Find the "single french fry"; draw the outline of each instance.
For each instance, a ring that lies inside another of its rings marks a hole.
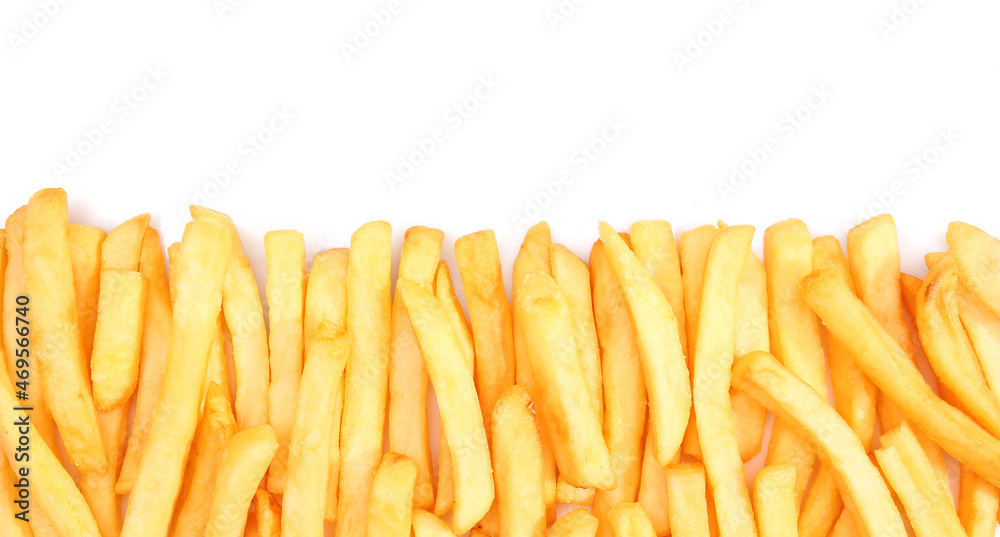
[[[166,534],[179,490],[189,447],[195,432],[209,354],[215,329],[215,320],[221,307],[221,292],[231,245],[230,237],[224,227],[213,223],[196,221],[187,224],[182,242],[183,249],[177,262],[176,298],[164,381],[160,399],[131,494],[122,532],[122,537],[135,537]]]
[[[765,467],[757,473],[754,483],[754,504],[758,530],[760,537],[798,537],[797,527],[798,501],[795,490],[797,469],[793,463],[780,463]]]
[[[208,389],[204,411],[194,438],[182,488],[178,500],[179,507],[173,527],[172,537],[185,537],[204,536],[207,527],[214,489],[221,459],[221,454],[230,438],[236,433],[237,428],[235,418],[228,399],[219,383],[211,382]]]
[[[730,396],[730,373],[735,354],[736,334],[736,306],[742,273],[750,255],[750,245],[754,230],[749,226],[729,226],[718,231],[712,243],[704,271],[703,290],[699,312],[698,342],[695,347],[693,392],[698,434],[708,480],[719,515],[718,520],[721,533],[729,536],[752,535],[756,532],[748,491],[736,436]]]
[[[414,509],[412,513],[412,528],[414,537],[454,537],[448,525],[437,516],[427,511],[419,509]]]
[[[342,537],[361,537],[365,535],[372,481],[382,456],[384,427],[388,386],[388,365],[391,313],[390,271],[391,265],[391,227],[387,222],[377,221],[363,225],[352,235],[347,274],[348,331],[351,337],[351,354],[346,369],[344,402],[340,443],[340,461],[337,524],[336,534]]]
[[[372,485],[367,534],[389,537],[409,537],[411,533],[414,486],[418,470],[416,463],[405,455],[389,452],[383,458]]]
[[[77,224],[70,224],[68,230],[71,258],[74,269],[74,285],[78,296],[82,295],[94,298],[89,300],[77,302],[78,317],[84,340],[84,352],[86,356],[91,356],[98,312],[97,296],[99,292],[101,267],[101,252],[103,243],[107,235],[105,231],[96,227]]]
[[[1000,266],[1000,242],[979,228],[963,222],[953,222],[949,224],[946,237],[950,253],[955,258],[962,281],[974,295],[995,313],[1000,315],[1000,275],[995,267]]]
[[[671,534],[675,537],[704,537],[710,535],[709,515],[706,497],[706,480],[704,468],[699,463],[686,463],[672,466],[667,469],[667,481],[669,504]]]
[[[308,349],[298,396],[297,411],[290,444],[286,485],[283,499],[282,536],[322,537],[329,475],[325,470],[328,465],[333,417],[334,401],[342,397],[341,382],[350,352],[350,342],[345,325],[323,321],[315,332]]]
[[[540,435],[535,420],[535,412],[527,389],[523,386],[515,386],[502,396],[495,407],[492,416],[494,474],[496,483],[500,535],[544,537],[547,525]]]
[[[682,233],[678,240],[678,252],[682,269],[682,276],[687,344],[689,351],[686,355],[688,368],[693,382],[694,374],[693,362],[696,346],[704,270],[710,247],[718,228],[713,225],[705,225]],[[693,408],[689,420],[682,447],[684,453],[700,460],[702,456],[696,428],[696,409]]]
[[[994,537],[997,525],[998,504],[1000,506],[1000,489],[979,477],[967,468],[962,467],[961,472],[959,490],[958,515],[964,529],[969,537]]]
[[[631,247],[636,256],[642,263],[667,300],[677,322],[682,351],[687,356],[689,351],[687,341],[686,322],[684,302],[684,289],[682,280],[680,259],[672,228],[668,222],[660,220],[635,221],[630,228]]]
[[[827,401],[796,375],[779,363],[775,358],[764,352],[753,352],[738,360],[733,369],[733,383],[756,398],[778,417],[797,427],[801,435],[811,443],[823,463],[830,465],[837,474],[845,504],[854,518],[870,535],[905,536],[906,531],[888,489],[867,455],[857,436]]]
[[[392,325],[390,338],[388,424],[389,450],[408,457],[416,464],[418,469],[416,487],[413,496],[413,508],[430,509],[434,504],[435,492],[432,477],[432,468],[427,411],[428,380],[423,360],[397,289],[392,308]],[[444,234],[441,230],[414,225],[406,231],[401,249],[398,278],[413,281],[428,290],[433,290],[435,272],[440,258]]]
[[[764,265],[756,255],[751,253],[748,257],[738,287],[736,303],[736,329],[735,356],[738,357],[755,350],[767,351],[770,347],[768,323],[768,304],[766,275]],[[764,434],[766,415],[766,409],[750,396],[736,389],[731,389],[730,393],[733,415],[736,422],[735,431],[741,460],[746,463],[760,452]]]
[[[609,520],[615,537],[653,537],[655,534],[651,523],[642,506],[637,503],[623,503],[611,510],[609,514]]]
[[[97,325],[94,342],[94,351],[90,361],[95,403],[100,411],[108,411],[127,403],[134,391],[138,379],[139,359],[142,335],[142,325],[146,295],[146,283],[141,272],[128,270],[104,269],[101,276],[102,283],[99,301]]]
[[[268,473],[267,486],[270,493],[283,494],[287,467],[288,447],[295,418],[298,386],[302,370],[304,352],[303,345],[303,327],[305,280],[305,264],[304,241],[302,234],[291,230],[269,231],[265,236],[265,248],[268,270],[266,288],[269,316],[270,381],[268,393],[268,412],[269,422],[278,439],[279,447]]]
[[[851,515],[845,508],[841,512],[828,537],[861,537]]]
[[[490,455],[482,416],[476,404],[476,387],[469,373],[467,358],[437,298],[418,284],[401,279],[397,284],[426,365],[429,377],[437,395],[442,419],[452,456],[455,496],[454,512],[452,518],[452,528],[455,534],[461,534],[472,528],[491,507],[495,494]]]
[[[988,385],[994,394],[1000,394],[1000,318],[968,290],[967,286],[959,282],[958,287],[958,311],[961,322],[967,333],[986,379]]]
[[[238,537],[242,534],[246,524],[248,511],[257,489],[278,447],[276,436],[271,427],[265,424],[252,427],[239,432],[232,436],[223,450],[214,489],[207,528],[205,533],[206,537]]]
[[[643,454],[640,483],[636,500],[645,510],[654,528],[654,532],[658,537],[662,537],[670,534],[669,503],[666,473],[667,468],[659,463],[655,456],[655,452],[652,445],[652,435],[647,433]],[[676,464],[680,458],[678,454],[672,464]]]
[[[598,527],[598,519],[584,508],[580,507],[558,518],[549,531],[549,537],[593,537],[597,535]]]
[[[181,242],[174,242],[168,246],[167,251],[168,277],[169,289],[171,297],[171,303],[173,306],[176,302],[178,293],[176,284],[179,278],[179,272],[181,245]]]
[[[215,331],[210,352],[208,367],[206,372],[205,389],[205,396],[202,398],[207,398],[207,392],[208,386],[212,383],[218,384],[221,389],[221,393],[232,407],[232,394],[229,383],[228,358],[225,349],[225,326],[224,315],[220,312],[215,321]]]
[[[253,501],[256,510],[257,526],[259,537],[279,537],[282,514],[280,504],[264,489],[262,488],[257,490],[254,496]]]
[[[144,236],[140,254],[139,269],[147,283],[139,374],[136,390],[136,398],[134,416],[115,491],[120,495],[130,492],[135,478],[163,384],[172,320],[172,308],[161,242],[158,232],[152,228],[148,228]]]

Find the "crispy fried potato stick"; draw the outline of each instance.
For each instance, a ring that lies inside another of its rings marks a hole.
[[[544,537],[547,525],[540,435],[535,420],[535,413],[527,389],[523,386],[515,386],[501,397],[494,409],[492,421],[494,471],[497,493],[497,504],[499,508],[499,535],[534,537]]]
[[[461,534],[472,528],[485,514],[493,503],[495,491],[489,452],[482,415],[476,404],[476,388],[469,373],[467,358],[437,298],[423,287],[406,280],[400,280],[397,285],[426,364],[429,377],[437,395],[442,419],[452,456],[455,496],[452,528],[455,534]]]
[[[677,322],[682,351],[687,356],[688,352],[685,311],[684,306],[684,289],[681,274],[680,259],[672,228],[668,222],[660,220],[644,220],[633,223],[630,229],[631,247],[636,256],[642,263],[667,300]]]
[[[750,252],[750,245],[754,230],[749,226],[730,226],[722,229],[715,235],[705,267],[702,294],[699,314],[698,343],[695,348],[693,393],[696,412],[698,436],[704,440],[701,444],[703,458],[713,498],[718,508],[720,533],[727,537],[755,535],[756,531],[743,467],[736,437],[730,397],[730,373],[734,357],[736,338],[736,307],[739,283]]]
[[[967,468],[962,467],[961,472],[959,491],[958,516],[968,536],[969,537],[994,537],[997,523],[998,505],[1000,505],[1000,489],[981,478]]]
[[[343,397],[341,381],[350,352],[350,341],[344,325],[322,321],[313,337],[308,350],[299,391],[296,418],[291,438],[286,486],[283,500],[282,535],[289,537],[322,537],[329,475],[324,469],[328,467],[331,436],[334,414],[334,402]]]
[[[256,510],[257,526],[259,537],[280,537],[281,513],[281,505],[264,489],[258,489],[254,496],[254,503]]]
[[[841,512],[828,537],[861,537],[851,515],[845,508]]]
[[[946,237],[950,253],[955,258],[962,281],[974,295],[995,313],[1000,315],[1000,274],[996,271],[1000,264],[1000,242],[977,227],[961,222],[953,222],[949,224]]]
[[[389,450],[408,457],[416,464],[418,469],[416,487],[413,496],[413,508],[432,509],[435,499],[427,411],[428,382],[424,363],[397,290],[397,294],[392,304],[392,328],[390,340],[388,423]],[[398,278],[411,280],[429,290],[433,289],[435,273],[440,256],[444,234],[438,229],[417,226],[407,229],[401,249]]]
[[[686,354],[688,368],[693,382],[694,368],[693,369],[694,350],[696,346],[704,270],[709,250],[718,228],[713,225],[705,225],[682,233],[678,240],[678,251],[681,264],[686,328],[686,343],[689,350]],[[693,407],[682,446],[684,453],[701,460],[701,450],[697,435],[695,410]]]
[[[221,455],[221,461],[214,489],[207,529],[205,533],[206,537],[239,537],[245,528],[250,504],[261,481],[278,447],[276,436],[270,426],[265,424],[252,427],[236,433],[227,443]]]
[[[883,392],[894,401],[925,434],[964,464],[995,485],[1000,484],[1000,441],[993,437],[960,411],[947,404],[931,390],[914,364],[872,314],[850,291],[836,275],[828,271],[822,271],[811,276],[803,282],[803,296],[820,317],[833,335],[843,342],[858,364]]]
[[[759,535],[763,537],[798,537],[797,527],[798,501],[795,490],[797,469],[793,463],[780,463],[767,466],[757,473],[754,483],[754,503]]]
[[[99,411],[111,411],[127,403],[135,389],[138,378],[143,319],[146,296],[146,283],[142,274],[137,271],[106,268],[102,270],[101,278],[102,284],[98,304],[98,317],[94,343],[94,352],[90,360],[95,402]]]
[[[226,265],[230,255],[231,241],[225,228],[213,223],[196,221],[186,225],[178,267],[177,294],[164,381],[160,399],[132,491],[122,531],[122,537],[135,537],[166,534],[183,475],[184,464],[195,431],[209,354],[215,329],[215,320],[221,307],[221,294]]]
[[[755,350],[767,351],[770,347],[768,323],[768,306],[766,274],[764,265],[756,255],[751,253],[748,257],[739,284],[736,305],[736,333],[735,356],[741,356]],[[762,446],[766,416],[766,409],[750,396],[732,387],[730,394],[733,414],[736,421],[735,432],[742,462],[747,462],[759,453]]]
[[[211,348],[205,383],[205,398],[207,394],[208,385],[214,382],[220,386],[223,395],[232,407],[232,395],[229,380],[228,359],[225,348],[225,325],[224,316],[221,311],[216,318],[215,323],[216,327]]]
[[[813,446],[817,455],[836,472],[845,503],[855,520],[864,527],[869,535],[904,536],[906,531],[888,489],[867,455],[856,434],[826,401],[807,384],[765,352],[753,352],[738,360],[733,369],[733,383],[760,401],[780,418],[795,426]]]
[[[412,528],[414,537],[454,537],[448,525],[435,515],[427,511],[418,509],[414,509],[412,513]]]
[[[710,523],[706,495],[706,480],[704,468],[697,462],[670,466],[667,470],[667,481],[670,517],[670,527],[673,537],[704,537],[710,535]]]
[[[411,533],[414,486],[418,471],[416,463],[405,455],[389,452],[383,458],[372,485],[367,534],[389,537],[409,537]]]
[[[574,510],[558,518],[549,531],[549,537],[593,537],[597,535],[598,527],[598,519],[583,507]]]
[[[959,282],[958,286],[959,316],[971,342],[989,386],[994,394],[1000,394],[1000,318],[988,308],[968,290],[967,286]]]
[[[305,280],[305,264],[304,241],[302,234],[291,230],[269,231],[265,236],[265,250],[267,261],[268,275],[266,286],[269,316],[270,380],[268,394],[268,418],[278,440],[279,446],[268,473],[267,486],[270,493],[283,494],[287,468],[288,447],[295,418],[298,387],[303,365],[303,327]]]
[[[670,534],[669,504],[666,468],[655,459],[652,443],[652,435],[647,433],[643,455],[639,490],[636,500],[645,510],[653,526],[655,534],[660,537]],[[678,463],[680,459],[679,453],[672,464]],[[610,536],[610,527],[607,528]]]
[[[637,503],[624,503],[612,509],[609,515],[609,520],[615,537],[654,537],[655,533],[647,515],[641,505]]]
[[[77,301],[78,317],[84,340],[84,352],[86,356],[91,356],[98,312],[98,307],[96,298],[99,294],[101,266],[101,254],[102,246],[107,234],[104,230],[96,227],[77,224],[70,224],[68,230],[70,245],[70,252],[74,273],[74,286],[77,291],[77,296],[95,297],[86,301]]]

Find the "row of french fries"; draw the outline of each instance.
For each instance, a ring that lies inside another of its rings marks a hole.
[[[44,188],[8,218],[0,236],[4,364],[0,378],[0,435],[7,462],[0,462],[0,535],[21,537],[322,536],[329,526],[338,537],[541,536],[663,537],[994,536],[1000,494],[1000,242],[973,226],[955,221],[947,230],[948,252],[927,254],[927,278],[901,274],[895,224],[887,214],[860,224],[848,233],[846,257],[836,237],[812,237],[801,220],[784,220],[765,230],[763,262],[751,251],[752,226],[707,225],[675,235],[666,221],[640,221],[621,234],[603,222],[587,263],[553,240],[545,222],[530,228],[513,264],[513,303],[507,299],[494,232],[480,231],[456,239],[454,249],[468,316],[457,296],[449,267],[441,258],[444,233],[424,226],[406,230],[394,291],[391,283],[392,231],[386,222],[364,224],[345,248],[319,252],[307,273],[303,235],[277,230],[265,235],[267,315],[235,225],[222,213],[194,205],[182,239],[165,250],[148,214],[130,219],[109,232],[68,221],[66,192]],[[764,449],[766,411],[775,415],[764,467],[748,486],[744,464]],[[429,387],[436,396],[440,425],[438,461],[432,461],[428,406]],[[961,463],[957,502],[946,469],[946,454]],[[556,502],[583,506],[556,519]],[[919,372],[925,357],[932,375]]]

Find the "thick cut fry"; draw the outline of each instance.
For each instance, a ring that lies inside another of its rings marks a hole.
[[[229,378],[228,359],[225,348],[225,324],[223,314],[220,312],[215,321],[215,331],[211,348],[205,383],[206,397],[208,386],[213,382],[219,385],[222,390],[223,395],[232,407],[232,394],[229,382]]]
[[[597,534],[599,522],[597,518],[584,508],[578,508],[558,518],[549,531],[549,537],[593,537]]]
[[[288,453],[288,447],[295,418],[298,386],[303,366],[303,327],[305,280],[305,264],[304,241],[301,233],[289,230],[271,231],[265,235],[265,250],[267,261],[268,275],[266,286],[269,316],[270,384],[268,392],[268,418],[278,440],[279,447],[268,473],[267,489],[274,494],[283,494],[286,476]]]
[[[253,500],[256,510],[257,526],[259,537],[280,537],[281,513],[281,505],[263,488],[257,490]]]
[[[660,220],[647,220],[634,222],[630,229],[631,247],[636,256],[642,263],[667,300],[677,322],[682,351],[686,357],[689,351],[687,341],[684,293],[679,255],[672,228],[668,222]]]
[[[736,436],[730,397],[730,373],[734,358],[736,338],[736,307],[739,285],[744,267],[750,255],[750,245],[754,229],[749,226],[731,226],[720,230],[715,236],[706,262],[699,316],[698,343],[695,347],[693,392],[698,435],[702,439],[701,448],[709,482],[719,515],[718,519],[721,535],[728,537],[754,535],[756,531],[748,491]]]
[[[209,354],[215,330],[215,320],[221,307],[221,293],[231,242],[225,228],[213,223],[195,221],[186,226],[183,241],[183,250],[178,261],[177,297],[174,312],[163,388],[130,498],[122,532],[122,537],[135,537],[166,534],[184,471],[184,465],[196,426]]]
[[[649,400],[649,411],[657,459],[664,465],[671,461],[680,448],[691,407],[691,388],[686,379],[691,378],[681,349],[677,322],[665,297],[644,267],[618,235],[608,224],[601,222],[601,239],[607,250],[611,264],[621,287],[631,316],[635,324],[643,372]]]
[[[829,404],[816,391],[767,353],[753,352],[738,360],[733,369],[733,383],[760,401],[778,417],[793,425],[813,446],[817,455],[836,472],[845,503],[855,520],[864,527],[869,535],[904,536],[906,531],[888,489],[869,459],[858,437]]]
[[[517,314],[522,321],[526,347],[533,376],[537,384],[537,395],[542,417],[552,437],[553,452],[561,473],[570,484],[581,487],[613,488],[615,484],[608,449],[601,434],[601,428],[582,366],[577,358],[573,337],[572,318],[569,307],[554,281],[542,272],[533,272],[525,277],[515,299]]]
[[[416,463],[405,455],[389,452],[383,458],[372,485],[367,531],[367,535],[390,537],[409,537],[411,533],[414,486],[418,471]],[[287,520],[287,508],[285,517]]]
[[[954,506],[908,424],[904,421],[898,428],[884,435],[881,439],[882,447],[874,452],[883,474],[895,492],[905,508],[908,519],[918,537],[940,537],[947,536],[960,537],[965,535]]]
[[[741,356],[755,350],[767,351],[770,347],[768,323],[768,304],[766,275],[764,265],[756,255],[751,253],[748,257],[739,284],[736,305],[736,327],[735,356]],[[735,430],[741,460],[746,463],[760,452],[765,428],[766,409],[750,396],[736,389],[731,389],[730,393],[733,415],[736,423]]]
[[[706,480],[704,468],[699,464],[693,462],[669,467],[667,471],[667,481],[669,504],[671,534],[675,537],[704,537],[710,535],[709,513],[706,498]]]
[[[828,271],[813,274],[803,282],[803,296],[820,317],[833,335],[843,342],[858,364],[880,389],[898,405],[910,420],[932,440],[978,474],[995,485],[1000,485],[1000,441],[993,437],[962,412],[947,404],[931,390],[911,360],[872,314],[850,291],[836,275]]]
[[[1000,315],[1000,264],[1000,242],[979,228],[963,222],[953,222],[948,225],[947,240],[950,253],[955,259],[963,282],[973,294],[995,313]]]
[[[97,297],[99,292],[101,267],[101,254],[102,246],[107,234],[101,229],[96,227],[77,224],[70,224],[68,229],[71,259],[74,269],[74,286],[79,297],[81,289],[86,297]],[[77,306],[80,329],[84,339],[84,352],[86,356],[90,356],[93,348],[93,342],[97,319],[98,307],[96,299],[86,301],[78,301]]]
[[[139,269],[147,283],[139,374],[137,385],[134,417],[116,488],[117,494],[124,494],[131,491],[162,387],[170,337],[172,310],[165,264],[159,234],[154,228],[148,228],[144,236],[140,254]]]
[[[494,471],[497,493],[497,504],[499,508],[499,534],[507,536],[544,537],[547,525],[540,435],[535,420],[535,413],[527,389],[522,386],[515,386],[501,397],[494,409],[492,421]]]
[[[764,246],[768,288],[770,337],[772,353],[791,371],[801,378],[822,396],[826,396],[825,357],[816,316],[799,295],[799,283],[812,272],[812,241],[808,230],[802,220],[790,219],[772,225],[765,231]],[[796,466],[796,494],[801,497],[810,478],[815,457],[809,446],[796,431],[781,421],[776,421],[772,431],[766,464],[791,463]]]
[[[238,537],[242,534],[246,524],[248,511],[257,489],[278,447],[276,436],[271,427],[265,424],[252,427],[236,433],[227,443],[221,455],[221,461],[214,489],[207,529],[205,533],[206,537]]]
[[[994,394],[1000,394],[1000,318],[988,308],[960,282],[958,286],[959,316],[971,342],[989,386]]]
[[[612,533],[606,514],[618,504],[636,501],[640,485],[641,472],[644,466],[643,435],[646,419],[646,394],[635,331],[621,291],[602,242],[596,241],[592,248],[590,258],[590,272],[595,322],[600,346],[605,407],[603,430],[611,458],[616,485],[613,489],[597,491],[591,508],[600,523],[599,534],[603,537],[611,537]],[[651,446],[648,451],[650,459],[654,459]],[[651,483],[649,491],[654,491],[657,487]]]
[[[680,234],[678,241],[678,250],[682,271],[687,346],[689,350],[686,355],[688,368],[693,382],[693,367],[702,290],[704,269],[710,247],[718,228],[713,225],[705,225]],[[695,409],[692,410],[683,444],[684,453],[701,460],[701,450],[696,429]]]
[[[178,498],[179,508],[174,522],[173,537],[199,537],[205,534],[215,485],[221,460],[220,456],[228,441],[236,432],[237,426],[229,401],[220,385],[214,382],[209,385],[203,415],[194,438],[182,489]]]
[[[127,403],[135,388],[138,377],[143,318],[146,295],[146,285],[143,275],[137,271],[126,271],[111,269],[103,269],[101,279],[102,283],[99,301],[97,327],[95,332],[94,351],[91,360],[91,371],[95,402],[99,410],[107,411]]]
[[[427,417],[427,400],[428,384],[425,366],[397,290],[397,295],[393,301],[389,365],[389,396],[387,416],[388,422],[389,450],[407,456],[417,465],[418,471],[416,485],[413,495],[413,508],[429,509],[433,507],[435,492],[433,483],[429,431]],[[406,231],[401,249],[398,278],[413,281],[428,290],[433,290],[435,272],[440,257],[444,233],[439,230],[415,225]]]
[[[322,537],[329,474],[325,470],[329,463],[329,455],[334,413],[334,401],[342,397],[342,379],[350,351],[350,341],[344,325],[322,321],[315,333],[308,349],[298,396],[296,418],[291,438],[286,486],[283,500],[282,535],[289,537]]]
[[[637,503],[623,503],[611,510],[609,514],[609,520],[615,537],[654,537],[655,533],[647,515],[641,505]]]
[[[798,537],[797,527],[798,501],[795,490],[796,482],[796,467],[790,463],[779,463],[766,467],[757,473],[754,483],[754,501],[758,530],[760,537]]]
[[[372,482],[382,456],[384,426],[388,385],[388,364],[391,315],[390,271],[391,267],[391,226],[386,222],[378,221],[363,225],[352,236],[347,275],[348,329],[351,339],[351,354],[346,369],[340,452],[341,460],[339,479],[337,526],[336,534],[342,537],[364,537]]]
[[[231,219],[225,214],[192,204],[190,211],[194,220],[206,220],[225,225],[229,231],[233,247],[223,286],[223,313],[232,338],[232,350],[236,389],[235,400],[235,412],[239,429],[243,429],[268,422],[268,399],[259,396],[267,391],[270,379],[268,342],[259,290],[251,268],[241,244],[239,234]]]
[[[645,510],[653,526],[655,534],[659,537],[670,535],[669,503],[666,476],[666,468],[656,460],[652,444],[652,435],[647,434],[642,462],[640,485],[636,500]],[[675,459],[675,463],[679,461],[679,454]],[[610,536],[610,526],[607,530]]]
[[[467,359],[457,337],[436,297],[419,285],[401,279],[397,284],[426,365],[429,377],[437,395],[442,420],[452,457],[455,492],[455,500],[452,527],[455,534],[461,534],[472,528],[485,514],[493,503],[495,494],[490,455],[482,416],[476,403],[476,387],[469,372]]]
[[[414,509],[412,513],[412,527],[414,537],[454,537],[448,525],[435,515],[427,511],[418,509]]]
[[[979,477],[966,468],[962,468],[959,489],[958,515],[964,529],[969,537],[994,537],[997,524],[998,505],[1000,505],[1000,489]]]

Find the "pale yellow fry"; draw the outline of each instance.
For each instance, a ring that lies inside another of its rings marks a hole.
[[[698,343],[695,347],[693,391],[697,429],[708,479],[719,514],[718,521],[722,535],[731,537],[755,534],[755,525],[736,435],[730,397],[730,373],[734,358],[736,338],[736,306],[742,273],[750,254],[750,245],[754,230],[751,226],[730,226],[720,230],[713,240],[704,271],[703,290],[699,315]]]
[[[106,470],[98,474],[83,473],[80,478],[80,488],[93,514],[104,537],[115,537],[121,533],[121,512],[115,489],[115,482],[128,428],[128,408],[124,405],[106,412],[98,412],[97,417],[103,443],[109,464]]]
[[[169,288],[172,306],[176,303],[178,291],[177,290],[177,282],[179,278],[179,266],[181,246],[181,242],[174,242],[168,246],[167,251],[168,262]]]
[[[148,228],[144,236],[140,255],[139,268],[147,284],[139,374],[136,391],[135,411],[127,446],[115,491],[120,495],[130,492],[135,478],[163,384],[172,320],[172,308],[161,242],[158,232],[152,228]]]
[[[124,222],[112,230],[108,235],[102,246],[101,255],[102,269],[137,270],[143,237],[148,227],[150,219],[150,214],[141,214]]]
[[[236,390],[235,399],[235,412],[239,428],[243,429],[268,422],[268,399],[259,395],[267,391],[270,379],[268,342],[259,290],[254,275],[240,241],[239,234],[231,219],[225,214],[192,204],[190,211],[193,219],[212,221],[226,226],[229,231],[233,247],[223,286],[223,310],[232,340],[232,350]]]
[[[979,477],[973,472],[963,467],[961,471],[959,490],[958,515],[968,537],[994,537],[997,525],[998,505],[1000,505],[1000,489]]]
[[[390,338],[388,424],[389,450],[409,457],[418,467],[416,488],[413,494],[413,508],[433,509],[435,498],[427,410],[428,380],[423,360],[398,293],[392,304],[392,326]],[[435,273],[440,256],[444,234],[438,229],[417,226],[407,229],[401,249],[398,278],[413,281],[428,290],[433,290]]]
[[[223,314],[220,312],[215,321],[215,331],[210,352],[209,361],[206,373],[205,390],[207,398],[207,390],[209,385],[214,382],[220,386],[223,395],[232,407],[232,395],[229,383],[228,358],[225,349],[225,323]]]
[[[593,537],[597,535],[598,527],[598,519],[584,508],[578,508],[559,517],[549,530],[549,537]]]
[[[230,253],[231,241],[224,227],[213,223],[196,221],[187,224],[182,242],[184,246],[177,264],[178,273],[176,306],[174,312],[164,381],[160,399],[132,491],[122,533],[123,537],[134,537],[166,534],[183,474],[183,467],[196,426],[209,354],[215,330],[215,320],[221,307],[221,295],[226,266]]]
[[[768,288],[770,337],[772,353],[790,370],[801,378],[822,396],[826,397],[825,359],[817,317],[799,295],[799,283],[812,272],[812,240],[806,226],[801,220],[789,219],[770,226],[764,235],[764,249]],[[801,497],[812,473],[814,457],[809,446],[794,429],[779,420],[774,423],[766,461],[768,465],[786,462],[796,465],[796,493]]]
[[[278,447],[277,439],[271,427],[265,424],[252,427],[239,432],[232,436],[222,453],[205,535],[209,537],[237,537],[243,534],[246,523],[249,506],[274,454]]]
[[[931,390],[914,364],[872,314],[850,291],[836,275],[828,271],[822,271],[807,278],[802,287],[803,296],[835,337],[845,344],[858,364],[883,392],[894,401],[925,434],[964,464],[995,485],[1000,484],[1000,441],[993,437],[960,411],[947,404]]]
[[[615,488],[596,492],[591,510],[599,521],[599,534],[603,537],[610,537],[612,533],[606,514],[619,503],[636,501],[640,489],[641,473],[644,466],[643,435],[646,419],[646,393],[639,356],[639,350],[632,321],[603,243],[597,240],[592,247],[590,258],[590,271],[595,323],[602,357],[602,373],[605,408],[603,430],[611,458],[616,484]],[[647,458],[655,459],[650,445]]]
[[[946,237],[950,253],[955,259],[963,282],[973,294],[995,313],[1000,315],[1000,255],[1000,242],[979,228],[963,222],[953,222],[949,224]]]
[[[375,477],[372,487],[367,534],[389,537],[408,537],[411,533],[414,486],[418,471],[416,463],[405,455],[389,452],[384,456]]]
[[[287,479],[283,501],[282,534],[286,537],[322,537],[329,475],[324,469],[328,467],[333,415],[334,401],[342,397],[342,379],[350,351],[350,341],[344,325],[322,321],[315,333],[308,349],[298,396],[297,410],[290,445]]]
[[[345,392],[340,443],[340,462],[337,523],[336,534],[341,537],[361,537],[365,535],[372,480],[382,457],[384,427],[388,386],[388,365],[391,313],[390,271],[391,265],[391,227],[387,222],[377,221],[363,225],[352,236],[347,275],[348,330],[351,338],[351,356],[346,367]]]
[[[523,386],[515,386],[502,396],[495,407],[492,416],[493,454],[499,516],[499,535],[533,537],[544,537],[547,525],[540,435],[535,420],[535,412],[527,389]]]
[[[767,466],[757,473],[754,483],[754,504],[758,530],[760,537],[798,537],[797,527],[798,501],[795,490],[796,478],[796,466],[790,463],[781,463]]]
[[[128,270],[103,269],[101,278],[102,284],[99,300],[97,325],[94,341],[94,352],[91,358],[91,371],[95,402],[99,410],[107,411],[127,403],[136,387],[138,377],[143,318],[146,295],[146,283],[141,272]]]
[[[260,537],[280,537],[281,513],[281,505],[264,489],[262,488],[257,490],[254,496],[254,503],[256,511],[257,525],[258,533]]]
[[[304,351],[303,344],[303,324],[305,285],[305,264],[304,241],[302,234],[291,230],[269,231],[265,236],[265,249],[268,273],[266,288],[269,316],[270,384],[268,391],[268,418],[280,445],[268,472],[267,487],[271,493],[283,494],[287,470],[288,448],[295,417],[298,386],[302,371]]]
[[[208,389],[204,411],[194,438],[181,492],[178,498],[179,507],[173,527],[172,537],[199,537],[205,534],[215,485],[222,453],[228,441],[237,431],[236,421],[228,399],[220,385],[212,381]]]
[[[15,474],[8,463],[7,459],[3,458],[0,462],[0,533],[9,537],[33,537],[33,533],[28,521],[37,517],[37,512],[30,512],[31,505],[29,500],[20,500],[18,491],[26,487],[30,480]]]
[[[72,263],[74,268],[74,286],[79,296],[95,297],[91,300],[77,302],[78,317],[84,340],[84,351],[86,356],[90,356],[92,351],[98,311],[97,297],[99,292],[101,265],[101,254],[102,246],[107,234],[104,230],[96,227],[77,224],[70,224],[68,230]]]
[[[994,394],[1000,394],[1000,318],[988,308],[960,282],[958,288],[958,298],[959,304],[958,311],[961,322],[966,331],[971,342],[989,386]]]
[[[694,463],[688,463],[668,467],[667,472],[667,484],[668,490],[671,534],[675,537],[706,537],[710,535],[709,515],[706,497],[706,480],[704,468],[700,464]]]
[[[741,275],[736,303],[736,331],[735,356],[740,356],[755,350],[767,351],[770,347],[768,324],[768,307],[766,275],[764,265],[756,255],[751,253]],[[735,429],[741,460],[746,463],[761,451],[766,417],[766,409],[751,397],[739,390],[731,389],[730,393],[733,414],[736,424]]]
[[[652,435],[647,434],[643,454],[639,491],[636,500],[645,510],[653,526],[655,534],[660,537],[670,534],[669,504],[666,474],[666,467],[662,465],[656,460],[652,442]],[[674,463],[679,462],[679,454],[675,458]],[[611,535],[609,526],[607,534]]]
[[[466,357],[457,337],[436,297],[420,285],[401,279],[397,285],[425,361],[429,377],[437,395],[442,421],[452,455],[455,496],[454,512],[452,518],[452,529],[457,535],[468,531],[483,517],[493,503],[495,493],[490,456],[482,414],[476,404],[476,387],[471,376]]]
[[[645,267],[669,303],[677,323],[683,353],[687,356],[689,351],[687,341],[686,322],[684,302],[684,290],[681,273],[681,267],[677,244],[670,223],[660,220],[645,220],[632,223],[630,230],[631,248],[637,257]]]
[[[414,537],[454,537],[448,525],[437,516],[427,511],[419,509],[414,509],[412,513],[412,528]]]
[[[641,505],[637,503],[624,503],[612,509],[609,513],[609,520],[615,537],[654,537],[655,535],[653,528],[646,513]]]
[[[601,222],[601,239],[608,251],[610,261],[621,287],[631,316],[635,324],[643,372],[649,400],[649,410],[657,458],[661,464],[668,464],[679,450],[691,409],[691,387],[686,380],[690,377],[680,343],[678,327],[669,303],[644,267],[618,235],[607,223]]]
[[[837,474],[845,503],[858,523],[865,527],[869,535],[902,536],[907,535],[902,520],[882,479],[868,457],[859,439],[849,426],[816,391],[767,353],[753,352],[738,360],[733,368],[733,383],[756,398],[778,417],[795,426],[802,436],[810,442],[823,463],[830,465]],[[720,524],[723,518],[720,508]]]
[[[705,225],[680,234],[678,242],[678,249],[682,270],[682,278],[686,327],[686,338],[689,351],[686,355],[688,368],[693,382],[694,373],[693,362],[695,353],[705,264],[707,260],[709,250],[718,228],[712,225]],[[701,460],[702,456],[696,428],[696,410],[693,407],[682,446],[684,453]]]

